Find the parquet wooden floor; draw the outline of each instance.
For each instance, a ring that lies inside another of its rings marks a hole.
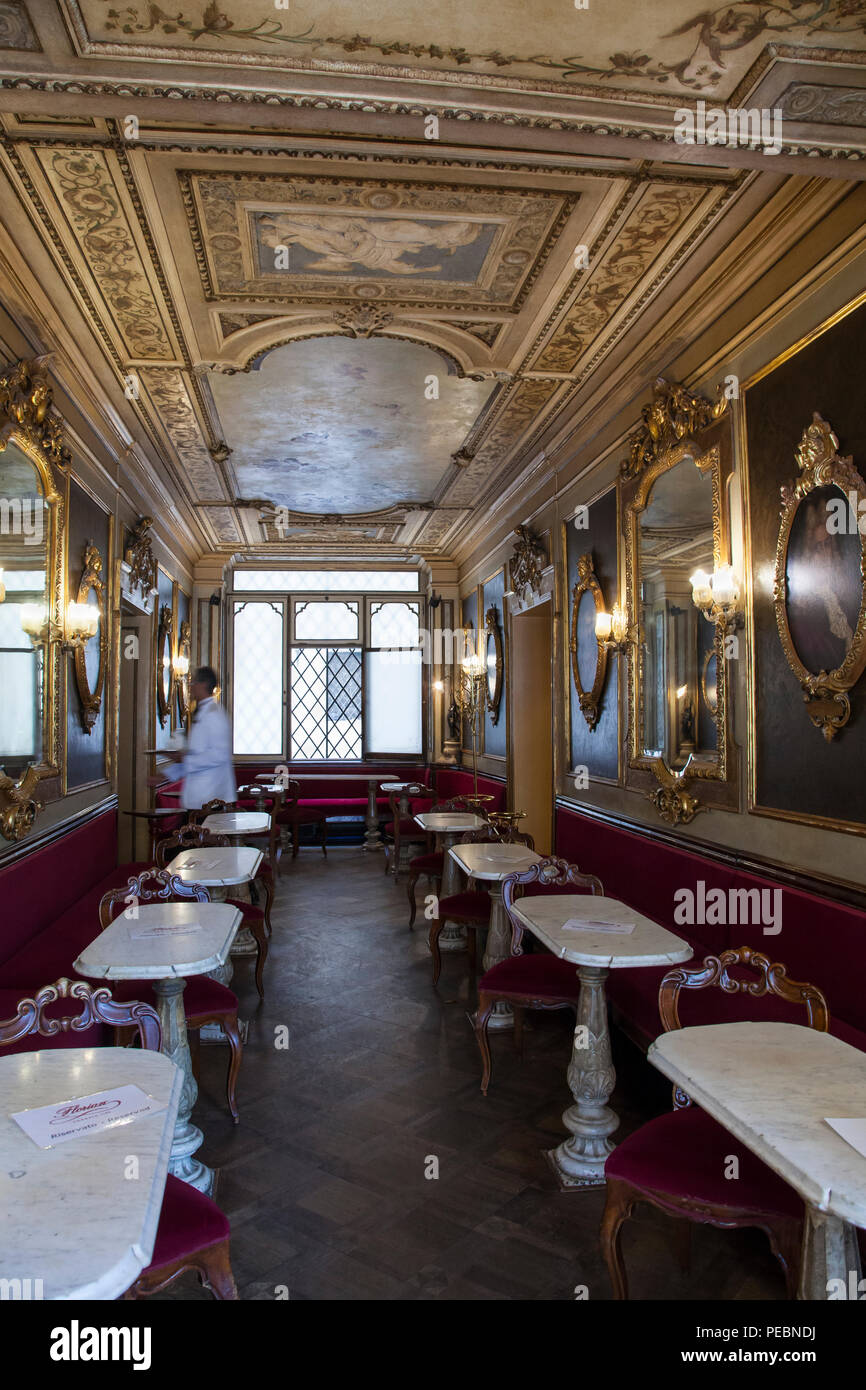
[[[571,1300],[582,1285],[591,1299],[610,1299],[610,1286],[597,1244],[604,1190],[560,1194],[542,1153],[565,1137],[560,1115],[571,1099],[566,1083],[572,1014],[532,1015],[523,1062],[516,1059],[510,1034],[493,1036],[494,1072],[488,1099],[479,1092],[479,1058],[469,1022],[465,956],[445,955],[439,989],[433,990],[422,905],[410,934],[404,882],[384,877],[380,858],[347,848],[302,852],[281,878],[265,980],[266,999],[260,1006],[247,960],[236,964],[234,984],[250,1027],[238,1092],[242,1122],[233,1127],[223,1101],[226,1053],[219,1044],[202,1047],[202,1078],[195,1118],[206,1136],[199,1157],[220,1171],[216,1199],[232,1222],[232,1262],[241,1298],[305,1300]],[[785,1296],[782,1276],[761,1233],[693,1228],[690,1272],[679,1267],[675,1222],[643,1206],[626,1228],[624,1245],[633,1299],[777,1299]],[[670,1088],[627,1040],[614,1037],[618,1082],[613,1103],[621,1119],[620,1137],[670,1105]],[[210,1299],[190,1275],[162,1298]],[[281,1027],[289,1028],[289,1049],[274,1045]],[[426,1178],[431,1158],[438,1160],[438,1178]]]

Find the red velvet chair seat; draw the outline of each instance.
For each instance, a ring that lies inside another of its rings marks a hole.
[[[231,899],[226,899],[226,904],[235,907],[240,910],[245,918],[259,920],[264,920],[264,909],[247,901]]]
[[[560,997],[578,999],[580,984],[576,967],[550,954],[533,954],[510,957],[493,966],[482,977],[479,983],[479,990],[492,994],[505,993],[524,994],[531,997]]]
[[[184,1008],[187,1018],[204,1016],[213,1017],[221,1013],[236,1013],[238,1005],[237,997],[232,990],[206,975],[188,977],[183,995]],[[123,1001],[138,1000],[157,1006],[151,981],[143,980],[126,980],[111,983],[112,996]]]
[[[606,1161],[605,1174],[608,1179],[621,1180],[646,1191],[716,1207],[720,1206],[803,1219],[803,1202],[794,1190],[712,1118],[693,1105],[649,1121],[615,1148]],[[727,1160],[734,1155],[739,1161],[739,1178],[725,1179]]]
[[[167,1178],[151,1263],[143,1273],[154,1272],[183,1258],[192,1250],[199,1250],[227,1238],[230,1233],[229,1221],[213,1201],[187,1183],[169,1174]]]
[[[439,920],[456,917],[467,918],[486,924],[489,920],[491,907],[489,895],[483,891],[465,891],[439,899],[438,908]]]
[[[428,873],[437,875],[442,873],[444,866],[444,853],[436,851],[411,857],[409,862],[410,870],[414,873]]]

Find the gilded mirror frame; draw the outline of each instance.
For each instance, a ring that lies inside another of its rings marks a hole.
[[[41,762],[30,764],[16,781],[0,769],[0,833],[6,840],[19,841],[29,833],[44,804],[34,795],[40,782],[59,778],[63,744],[61,724],[63,709],[61,694],[62,664],[58,635],[63,632],[64,604],[65,479],[72,459],[65,443],[63,421],[53,409],[46,357],[21,360],[0,372],[0,454],[11,440],[34,465],[47,507],[46,590],[48,632],[44,641],[42,746]]]
[[[190,671],[184,676],[175,676],[178,710],[181,725],[185,727],[189,714],[190,704],[189,689]],[[191,622],[186,619],[181,622],[178,636],[177,651],[177,656],[186,656],[187,660],[191,662]]]
[[[503,688],[504,654],[501,629],[498,621],[496,607],[490,606],[485,615],[485,662],[487,673],[487,692],[486,697],[487,707],[493,726],[498,723]],[[494,677],[492,690],[490,683],[490,646],[493,642]]]
[[[596,637],[596,663],[592,687],[588,692],[583,685],[578,663],[578,634],[577,630],[579,609],[584,594],[588,593],[592,596],[596,612],[605,612],[605,601],[598,578],[595,572],[592,552],[577,557],[578,581],[572,589],[572,607],[569,648],[570,646],[572,676],[578,696],[580,709],[589,728],[594,729],[600,716],[600,702],[607,672],[608,648]]]
[[[628,681],[627,787],[645,791],[662,818],[672,825],[686,824],[708,806],[737,810],[739,800],[737,758],[731,735],[724,625],[716,622],[712,650],[716,656],[717,684],[717,749],[712,763],[689,758],[682,768],[670,768],[662,757],[644,753],[642,743],[644,720],[644,677],[640,627],[640,586],[639,547],[640,517],[648,505],[653,487],[657,480],[687,458],[712,480],[712,497],[714,566],[730,562],[730,545],[727,492],[733,469],[732,433],[727,398],[720,394],[716,402],[692,395],[684,387],[657,381],[652,404],[644,408],[644,425],[632,439],[630,456],[621,469],[621,519],[630,638],[627,651]],[[699,613],[698,622],[707,620]]]
[[[170,719],[174,682],[174,674],[172,664],[172,645],[173,617],[172,608],[165,603],[160,609],[156,643],[155,672],[157,711],[160,727],[165,727],[166,721]],[[168,687],[166,691],[165,672],[168,672]]]
[[[93,591],[97,596],[97,606],[99,613],[98,637],[89,639],[99,641],[99,665],[95,683],[91,688],[86,663],[86,646],[76,648],[74,655],[74,673],[81,705],[81,720],[85,732],[89,735],[97,721],[101,708],[106,676],[109,647],[107,625],[107,591],[103,573],[103,560],[97,547],[91,540],[85,545],[83,569],[77,595],[78,603],[86,603],[88,594]]]
[[[838,440],[828,422],[814,411],[812,422],[804,431],[796,453],[799,476],[793,486],[782,488],[782,510],[776,550],[773,594],[775,617],[784,655],[802,690],[808,717],[829,743],[848,722],[851,714],[850,692],[866,668],[866,537],[859,529],[858,520],[866,511],[866,484],[849,457],[841,458],[838,453]],[[860,605],[851,645],[840,665],[831,671],[813,672],[806,666],[796,648],[788,621],[787,564],[792,529],[800,504],[819,488],[834,486],[844,494],[849,515],[856,497],[856,515],[854,527],[860,542]]]

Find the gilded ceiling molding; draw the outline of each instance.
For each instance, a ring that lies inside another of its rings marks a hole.
[[[509,394],[501,411],[475,449],[474,457],[460,472],[453,485],[440,500],[454,506],[476,506],[479,501],[479,488],[499,466],[505,462],[528,428],[534,424],[539,430],[549,425],[549,417],[538,418],[563,385],[559,381],[529,379],[521,382],[512,383],[506,390]]]
[[[7,50],[34,51],[43,51],[30,21],[26,5],[19,0],[12,0],[12,2],[0,5],[0,49]]]
[[[852,126],[852,128],[866,126],[866,92],[863,88],[831,86],[827,84],[809,83],[792,83],[776,101],[786,119],[800,121],[811,121],[823,124]]]
[[[716,402],[694,395],[681,385],[658,378],[653,388],[653,400],[642,408],[642,425],[629,439],[629,456],[621,464],[621,475],[626,478],[636,478],[682,439],[700,432],[724,414],[728,407],[729,401],[720,388]]]
[[[393,313],[377,305],[362,304],[345,309],[335,310],[333,317],[335,322],[355,338],[368,338],[395,322]]]

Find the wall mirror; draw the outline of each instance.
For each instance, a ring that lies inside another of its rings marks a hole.
[[[629,647],[629,785],[645,786],[661,815],[675,825],[689,821],[705,804],[734,805],[737,787],[731,780],[731,758],[726,693],[725,638],[723,625],[707,619],[693,600],[690,578],[698,569],[710,573],[728,561],[726,491],[732,465],[728,421],[714,422],[711,403],[686,397],[705,413],[700,428],[672,440],[662,427],[636,474],[623,483],[623,517],[631,639]]]
[[[502,637],[496,608],[492,607],[487,610],[485,617],[485,650],[487,689],[487,707],[494,725],[498,722],[502,692],[504,663]]]
[[[596,614],[605,610],[605,601],[594,567],[594,561],[591,552],[577,558],[578,579],[573,588],[570,641],[572,676],[578,696],[580,709],[589,728],[594,730],[600,715],[600,703],[607,670],[608,650],[596,635]]]
[[[0,375],[0,687],[3,693],[0,723],[0,832],[6,839],[18,840],[28,833],[42,804],[36,797],[37,786],[44,781],[43,795],[59,794],[59,785],[52,789],[47,779],[59,778],[60,735],[59,724],[60,640],[62,636],[63,590],[62,549],[64,506],[58,482],[68,463],[60,421],[50,410],[51,396],[42,361],[20,362]]]
[[[90,734],[99,716],[105,682],[108,641],[106,617],[106,587],[103,575],[103,561],[98,549],[91,541],[85,547],[82,573],[76,601],[96,610],[94,635],[75,649],[74,658],[75,678],[81,704],[81,718],[84,731]]]
[[[172,665],[172,640],[173,620],[171,607],[164,604],[160,610],[157,634],[156,665],[156,678],[157,710],[160,726],[164,727],[171,714],[171,703],[173,676]]]

